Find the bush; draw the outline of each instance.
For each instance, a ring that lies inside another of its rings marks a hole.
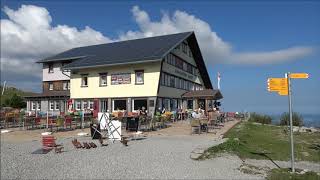
[[[26,103],[24,102],[23,98],[15,93],[15,95],[14,93],[10,99],[6,99],[5,102],[5,106],[7,106],[15,108],[24,108],[26,107]]]
[[[303,118],[299,113],[293,112],[292,118],[293,124],[293,126],[303,126]],[[289,114],[290,113],[286,112],[282,114],[280,118],[280,125],[288,126],[289,124]]]
[[[248,121],[253,122],[255,122],[263,124],[271,124],[272,119],[271,116],[258,114],[256,113],[252,113],[251,112],[250,117]]]

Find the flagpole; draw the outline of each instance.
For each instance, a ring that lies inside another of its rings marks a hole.
[[[218,71],[217,81],[218,79],[218,86],[217,86],[220,91],[220,73]]]

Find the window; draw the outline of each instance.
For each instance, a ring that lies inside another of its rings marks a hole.
[[[180,88],[180,78],[176,77],[175,78],[175,86],[176,88]]]
[[[186,42],[182,43],[182,51],[185,53],[187,53],[188,47],[186,43],[184,43]]]
[[[187,64],[187,68],[186,71],[191,74],[193,74],[193,66],[189,64]]]
[[[89,109],[93,110],[94,108],[94,102],[95,101],[91,100],[89,102]]]
[[[138,110],[142,110],[142,108],[143,106],[146,110],[147,108],[147,99],[134,99],[133,102],[133,109],[134,111]]]
[[[49,101],[49,108],[50,110],[54,110],[54,101]]]
[[[187,67],[189,64],[185,62],[183,62],[183,70],[186,71],[187,71]]]
[[[167,111],[171,110],[170,109],[170,99],[165,99],[164,102],[164,107],[166,110]]]
[[[176,50],[180,50],[180,45],[179,45],[175,47]]]
[[[100,109],[101,107],[100,111],[103,112],[107,112],[107,106],[108,108],[107,100],[100,100]]]
[[[160,84],[164,86],[165,84],[165,74],[163,72],[161,75],[161,79]]]
[[[81,101],[77,101],[75,102],[76,106],[76,110],[80,110],[81,108]]]
[[[189,57],[193,57],[192,54],[191,50],[189,49],[188,53],[189,52],[188,56],[189,54]]]
[[[173,111],[177,110],[178,102],[177,104],[177,99],[171,99],[171,104],[170,105],[171,111]]]
[[[127,109],[126,105],[126,103],[127,105],[126,100],[113,100],[113,111],[126,110]]]
[[[81,78],[81,87],[88,87],[88,75],[87,74],[83,74]]]
[[[183,62],[184,64],[183,60],[182,60],[178,58],[177,57],[175,62],[176,64],[175,63],[176,67],[177,67],[181,69],[183,69]]]
[[[135,71],[135,84],[144,84],[144,71],[142,70],[139,70]]]
[[[174,76],[170,76],[170,87],[175,87],[175,77]]]
[[[32,105],[30,106],[32,106],[31,110],[35,110],[36,108],[36,102],[32,101],[31,103]]]
[[[64,82],[63,83],[63,90],[69,90],[70,88],[70,82],[66,81]]]
[[[53,73],[54,71],[53,64],[48,64],[48,73]]]
[[[51,82],[49,82],[49,90],[53,90],[54,88],[53,87],[53,83]]]
[[[187,109],[193,109],[193,100],[187,100]]]
[[[157,106],[158,110],[162,111],[163,108],[162,103],[163,105],[162,101],[162,98],[158,98],[157,101]]]
[[[154,104],[154,100],[149,100],[149,107],[154,107],[155,103]]]
[[[170,85],[170,78],[168,74],[165,74],[165,85],[169,87]]]
[[[40,112],[41,108],[41,101],[37,101],[37,110],[39,110]]]
[[[82,104],[82,109],[87,109],[88,107],[88,102],[87,101],[83,101]]]
[[[100,73],[100,86],[107,86],[107,73]]]
[[[55,101],[55,110],[60,110],[60,101]]]

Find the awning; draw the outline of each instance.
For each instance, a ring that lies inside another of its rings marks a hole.
[[[70,91],[45,91],[47,92],[39,93],[35,93],[31,95],[25,96],[23,97],[27,99],[44,98],[66,98],[70,97]]]
[[[222,99],[223,97],[220,91],[221,90],[208,89],[204,89],[206,90],[191,91],[187,92],[182,95],[182,98],[200,98],[216,100]]]

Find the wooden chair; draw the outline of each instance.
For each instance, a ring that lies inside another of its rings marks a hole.
[[[50,127],[51,133],[53,131],[53,127],[56,126],[56,123],[54,119],[50,118],[48,121],[48,127]]]
[[[221,128],[218,126],[217,125],[218,114],[212,111],[209,111],[208,114],[208,121],[207,126],[206,130],[207,128],[207,133],[211,131],[212,130]]]
[[[69,124],[69,129],[72,129],[72,122],[73,118],[69,116],[66,116],[65,119],[65,126],[67,127]]]
[[[201,132],[200,120],[198,119],[192,119],[191,122],[191,134],[196,133],[200,134]]]
[[[42,125],[41,122],[41,117],[36,117],[35,120],[34,124],[36,127],[40,127],[40,129]]]

